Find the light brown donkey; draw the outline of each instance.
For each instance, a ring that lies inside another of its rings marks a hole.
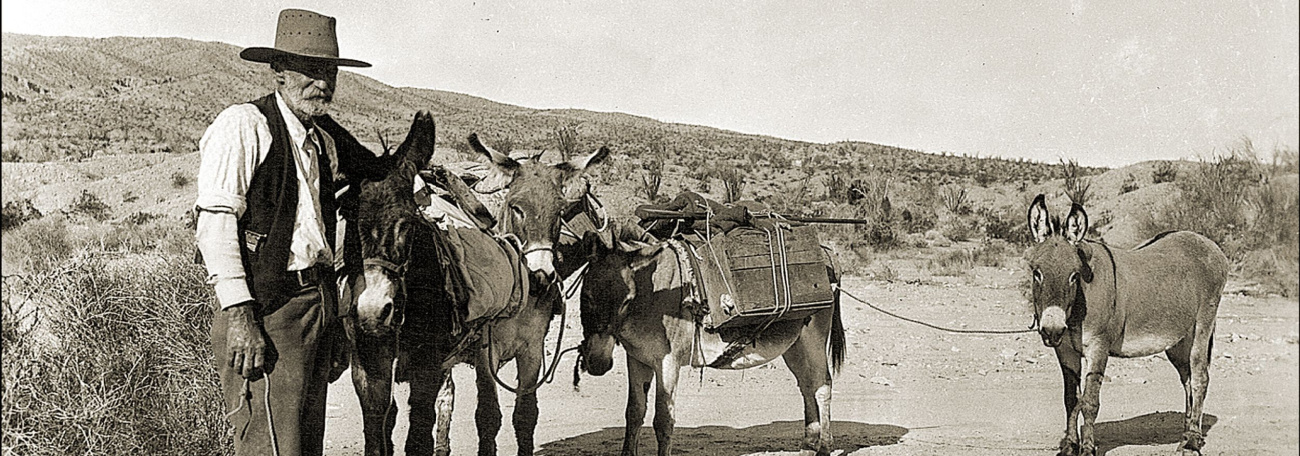
[[[1095,454],[1094,424],[1099,408],[1101,381],[1110,355],[1125,358],[1146,356],[1164,352],[1181,377],[1186,399],[1185,429],[1179,449],[1197,453],[1203,444],[1202,419],[1216,314],[1229,269],[1227,259],[1215,243],[1197,233],[1182,231],[1162,233],[1132,250],[1115,251],[1105,244],[1083,239],[1089,224],[1084,207],[1074,204],[1064,223],[1048,214],[1044,196],[1040,194],[1031,204],[1028,211],[1029,229],[1037,242],[1028,255],[1033,280],[1032,295],[1036,323],[1045,345],[1055,348],[1064,379],[1064,400],[1068,425],[1058,455]],[[1077,421],[1082,413],[1082,427]]]

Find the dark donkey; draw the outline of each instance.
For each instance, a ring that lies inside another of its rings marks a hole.
[[[480,454],[495,454],[495,437],[501,425],[495,390],[495,370],[511,359],[517,360],[519,393],[513,418],[520,454],[531,454],[537,414],[535,387],[542,364],[543,343],[555,303],[554,266],[541,264],[532,273],[542,286],[513,314],[473,328],[458,319],[446,278],[448,268],[454,267],[446,235],[421,216],[413,191],[415,178],[433,155],[435,130],[431,115],[418,112],[410,132],[395,154],[400,162],[384,179],[362,181],[358,223],[362,240],[363,272],[351,278],[355,301],[354,316],[347,329],[355,345],[352,367],[354,385],[362,405],[367,455],[387,455],[393,452],[391,437],[397,413],[391,390],[393,382],[410,382],[410,426],[405,449],[408,455],[449,454],[446,432],[451,412],[437,406],[440,390],[452,366],[461,361],[492,368],[477,368],[480,400],[477,415]],[[510,188],[555,187],[554,192],[520,191],[501,225],[517,237],[525,250],[549,251],[551,245],[524,227],[558,225],[558,208],[549,216],[552,204],[536,199],[555,198],[576,173],[609,153],[603,148],[597,154],[556,167],[556,174],[525,166],[508,171]],[[559,228],[537,231],[555,240]],[[438,441],[434,440],[433,427],[441,423]],[[475,255],[495,254],[486,250]]]
[[[358,229],[361,240],[362,271],[349,277],[352,300],[346,328],[354,347],[351,363],[352,379],[362,408],[366,455],[374,456],[393,454],[392,432],[398,413],[391,389],[394,382],[410,382],[410,428],[405,446],[407,454],[425,455],[434,453],[433,428],[435,421],[434,406],[438,390],[450,370],[440,362],[451,356],[460,340],[453,338],[454,299],[447,289],[446,272],[450,266],[445,236],[419,214],[413,191],[416,175],[429,161],[434,151],[435,128],[431,114],[422,111],[417,113],[408,136],[395,152],[397,161],[388,175],[380,179],[361,181],[358,208]]]
[[[1084,207],[1074,203],[1063,226],[1058,218],[1049,217],[1044,195],[1039,194],[1028,209],[1029,228],[1037,243],[1028,254],[1033,283],[1032,296],[1035,315],[1044,344],[1055,348],[1064,379],[1064,400],[1068,425],[1058,455],[1096,454],[1094,423],[1098,412],[1101,381],[1110,355],[1125,358],[1146,356],[1164,352],[1180,375],[1186,396],[1185,429],[1179,448],[1197,453],[1203,444],[1202,419],[1216,314],[1228,271],[1227,258],[1213,241],[1193,232],[1182,231],[1162,233],[1130,251],[1115,251],[1105,244],[1083,239],[1089,224]],[[1084,416],[1080,430],[1078,415]]]

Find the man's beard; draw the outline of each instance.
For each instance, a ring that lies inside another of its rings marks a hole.
[[[300,95],[289,95],[285,97],[289,105],[291,111],[302,120],[305,121],[327,114],[332,103],[332,96],[317,93],[309,96],[304,97]]]
[[[307,117],[312,118],[318,117],[327,114],[332,103],[331,98],[321,97],[314,97],[300,100],[299,107]]]

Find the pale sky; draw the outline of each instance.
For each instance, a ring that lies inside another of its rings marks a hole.
[[[1144,160],[1207,157],[1246,135],[1262,150],[1300,144],[1298,1],[1011,1],[986,3],[909,1],[536,1],[520,2],[480,1],[374,2],[348,1],[4,0],[1,17],[4,32],[87,37],[128,36],[179,37],[249,46],[272,46],[278,10],[294,6],[337,17],[342,56],[370,61],[375,67],[355,71],[391,85],[447,90],[533,108],[576,108],[629,113],[658,119],[815,142],[859,140],[932,152],[1026,158],[1050,162],[1070,157],[1084,164],[1115,166]]]

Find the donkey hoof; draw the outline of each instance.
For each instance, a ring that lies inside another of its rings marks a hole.
[[[1179,446],[1180,450],[1190,450],[1198,454],[1200,449],[1204,444],[1204,438],[1201,433],[1193,431],[1186,431],[1183,435]]]
[[[1078,442],[1071,442],[1067,440],[1062,440],[1060,446],[1060,450],[1057,454],[1057,456],[1075,456],[1079,455],[1080,448]]]

